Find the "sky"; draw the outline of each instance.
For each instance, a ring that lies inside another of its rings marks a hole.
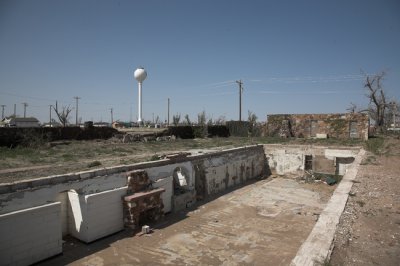
[[[363,87],[365,76],[385,71],[384,88],[390,99],[400,100],[400,1],[395,0],[279,1],[194,0],[184,1],[114,1],[0,0],[0,105],[6,105],[4,111],[6,116],[13,114],[16,103],[18,116],[23,116],[24,110],[22,103],[27,102],[26,115],[36,117],[42,122],[49,121],[49,105],[71,106],[70,122],[75,123],[75,96],[79,96],[78,116],[83,120],[111,122],[111,107],[114,120],[136,121],[138,114],[138,85],[132,74],[137,67],[144,67],[148,75],[143,84],[143,119],[150,120],[157,116],[162,120],[167,119],[167,99],[170,98],[170,114],[188,115],[195,122],[199,113],[205,111],[208,118],[217,119],[223,117],[227,120],[239,120],[239,89],[236,80],[243,80],[242,118],[247,119],[248,111],[255,113],[260,121],[265,121],[268,114],[294,113],[343,113],[353,102],[361,108],[369,105]]]

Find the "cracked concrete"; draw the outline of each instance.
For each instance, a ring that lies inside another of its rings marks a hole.
[[[65,242],[64,254],[42,263],[44,265],[50,265],[71,263],[73,265],[106,265],[115,264],[165,265],[241,265],[245,264],[258,265],[288,265],[295,254],[312,229],[320,212],[322,211],[334,188],[322,183],[316,184],[302,184],[295,180],[282,178],[269,179],[258,181],[221,196],[203,205],[198,205],[188,213],[180,213],[167,217],[165,222],[154,225],[154,231],[151,235],[143,236],[129,236],[127,232],[122,232],[110,239],[101,240],[85,246],[77,242],[73,243],[73,247],[68,248],[69,242]],[[82,257],[82,249],[86,249],[86,254]],[[87,255],[87,249],[94,251]]]

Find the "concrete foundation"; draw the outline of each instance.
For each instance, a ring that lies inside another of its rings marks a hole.
[[[61,252],[61,236],[70,235],[87,243],[122,230],[124,225],[122,198],[128,194],[127,177],[135,169],[146,173],[148,179],[146,184],[138,184],[153,187],[149,189],[164,191],[160,194],[162,213],[184,211],[197,201],[205,199],[256,178],[263,177],[270,172],[282,174],[304,171],[306,161],[311,159],[311,166],[314,171],[340,173],[345,173],[354,156],[358,153],[358,149],[329,149],[325,147],[266,145],[258,145],[222,151],[136,164],[63,175],[46,177],[9,184],[0,184],[0,261],[6,265],[25,265],[36,262]],[[26,239],[36,238],[26,243]],[[139,187],[145,192],[147,188]]]

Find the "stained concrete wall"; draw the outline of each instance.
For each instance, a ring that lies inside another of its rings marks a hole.
[[[305,165],[305,155],[311,155],[313,159],[313,171],[321,173],[336,174],[339,168],[340,174],[344,175],[347,165],[351,164],[351,158],[355,157],[360,149],[359,147],[349,148],[350,147],[342,148],[330,148],[322,146],[296,145],[267,144],[269,145],[264,145],[264,149],[267,162],[272,173],[282,175],[289,173],[303,172]],[[341,165],[337,165],[337,162],[341,162]],[[343,158],[347,158],[350,160],[343,160]],[[342,160],[337,160],[337,158],[342,158]]]
[[[194,191],[198,179],[206,188],[206,196],[223,191],[227,188],[244,182],[249,179],[262,175],[264,167],[264,152],[262,146],[252,146],[247,147],[190,156],[184,158],[163,160],[152,162],[141,163],[125,166],[119,166],[63,175],[53,176],[23,181],[10,184],[0,184],[0,217],[14,216],[14,212],[19,213],[29,212],[34,217],[42,217],[41,207],[56,200],[57,212],[53,214],[45,215],[48,222],[53,227],[54,231],[49,230],[53,236],[57,230],[57,239],[61,239],[61,235],[67,232],[85,242],[89,242],[122,229],[122,205],[121,196],[125,194],[126,178],[126,172],[138,169],[146,170],[150,179],[155,182],[154,186],[168,188],[162,198],[164,202],[164,211],[171,211],[173,194],[171,177],[176,169],[183,169],[188,181],[188,187]],[[7,235],[0,233],[0,243],[6,243],[10,234],[19,238],[19,227],[11,228]],[[29,252],[32,261],[46,258],[41,250],[36,247]],[[35,219],[31,220],[29,228],[39,227],[37,231],[41,236],[41,226],[43,222]],[[9,261],[19,254],[11,250],[3,261]],[[53,255],[61,250],[51,246],[47,254]],[[189,199],[180,199],[179,206],[188,206],[185,200],[192,201],[193,197]],[[38,236],[30,230],[27,235]],[[25,260],[21,265],[28,264]]]
[[[203,166],[206,170],[204,175],[205,189],[206,197],[223,191],[231,187],[242,184],[251,179],[262,176],[264,173],[264,153],[261,145],[258,150],[254,149],[250,152],[245,150],[238,150],[236,152],[215,158],[210,158],[203,161]]]
[[[168,213],[172,211],[172,206],[173,186],[173,180],[172,176],[170,176],[168,177],[156,180],[154,184],[153,182],[153,187],[156,188],[163,188],[166,190],[161,195],[162,202],[163,200],[164,207],[163,209],[164,213]]]
[[[58,254],[62,252],[62,232],[60,220],[60,214],[61,210],[60,203],[49,203],[41,206],[15,211],[0,215],[0,265],[28,265]]]

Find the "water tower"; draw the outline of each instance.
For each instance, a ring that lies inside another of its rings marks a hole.
[[[135,78],[138,82],[138,123],[141,124],[142,124],[142,83],[146,78],[147,76],[147,72],[143,69],[145,68],[139,67],[141,68],[137,68],[134,72],[134,76]]]

